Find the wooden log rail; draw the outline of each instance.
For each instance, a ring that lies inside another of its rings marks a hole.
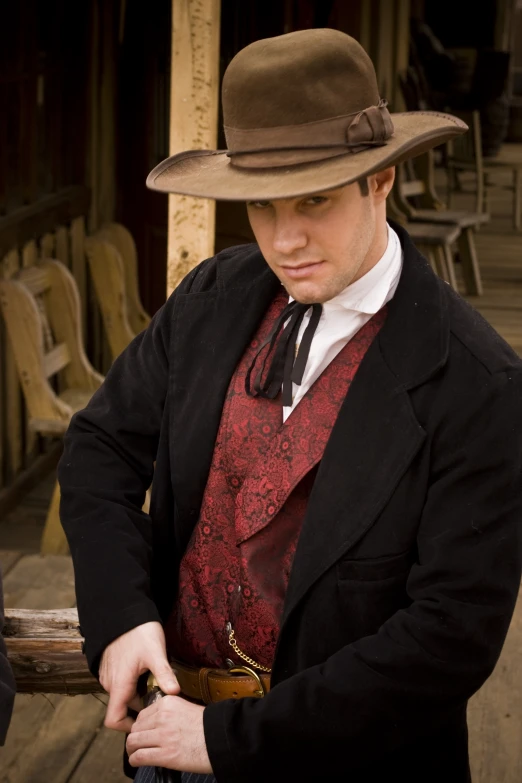
[[[4,636],[9,660],[13,669],[18,693],[56,693],[74,695],[103,692],[103,688],[90,672],[82,648],[83,638],[79,630],[77,609],[64,609],[41,611],[18,609],[6,609],[5,616]]]

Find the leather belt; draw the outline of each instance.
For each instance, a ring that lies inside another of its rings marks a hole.
[[[191,699],[207,704],[213,703],[228,699],[235,699],[249,697],[261,698],[270,691],[270,674],[259,673],[247,666],[234,666],[229,669],[197,668],[171,660],[171,665],[179,683],[182,694]]]

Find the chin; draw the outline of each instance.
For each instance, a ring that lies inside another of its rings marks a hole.
[[[321,289],[318,285],[313,285],[308,282],[303,281],[303,283],[299,285],[293,281],[289,284],[285,284],[285,287],[289,294],[291,296],[298,302],[304,304],[313,304],[321,301]]]
[[[316,294],[300,292],[301,291],[293,291],[289,290],[288,292],[292,298],[301,304],[310,304],[321,303],[322,301],[321,297]]]
[[[300,287],[300,286],[287,287],[288,293],[298,302],[302,304],[308,304],[323,303],[330,298],[325,291],[319,287],[307,286]]]

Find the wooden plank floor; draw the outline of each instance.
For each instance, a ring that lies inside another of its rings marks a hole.
[[[123,736],[103,728],[104,703],[93,696],[57,697],[19,695],[6,745],[0,752],[0,783],[106,783],[121,783],[126,780],[121,770]],[[471,702],[469,711],[471,759],[474,783],[520,783],[522,772],[522,603],[521,598],[500,660],[493,675]],[[51,476],[26,497],[18,509],[0,523],[0,562],[3,568],[7,606],[31,608],[59,608],[74,606],[74,586],[71,562],[69,557],[40,557],[38,551],[41,532],[55,477]],[[483,297],[469,299],[522,357],[522,235],[512,231],[510,194],[499,190],[494,192],[491,203],[492,221],[477,236],[477,247],[485,291]],[[453,207],[470,208],[471,199],[459,195]]]

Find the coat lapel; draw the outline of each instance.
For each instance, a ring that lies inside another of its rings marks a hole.
[[[393,225],[400,237],[404,253],[403,271],[395,297],[389,304],[386,323],[365,357],[346,397],[331,435],[311,494],[291,573],[282,621],[282,631],[288,617],[306,592],[321,575],[358,542],[376,520],[423,443],[426,433],[417,421],[407,391],[433,375],[447,360],[449,333],[445,297],[441,282],[433,274],[427,263],[414,247],[405,231]]]
[[[314,581],[359,540],[374,522],[388,501],[394,489],[423,442],[425,433],[414,417],[406,391],[397,391],[395,380],[383,360],[376,341],[369,350],[349,391],[331,435],[311,495],[296,553],[287,593],[283,622]]]

